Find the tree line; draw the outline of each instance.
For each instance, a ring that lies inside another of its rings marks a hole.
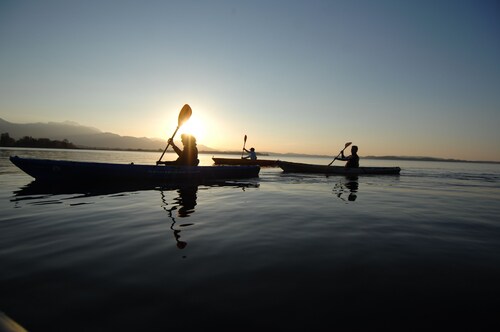
[[[78,147],[66,139],[62,141],[56,140],[52,140],[45,138],[39,138],[37,139],[30,136],[25,136],[17,140],[11,137],[10,137],[9,133],[2,133],[0,137],[0,146],[5,147],[24,147],[45,148],[68,149],[77,149]]]

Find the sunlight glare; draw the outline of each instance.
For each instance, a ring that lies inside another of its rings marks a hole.
[[[180,141],[180,135],[184,133],[192,134],[197,139],[197,144],[213,148],[231,149],[234,144],[230,144],[226,147],[227,140],[231,137],[231,133],[233,126],[229,126],[222,121],[218,119],[208,110],[193,103],[191,106],[193,110],[191,117],[180,127],[175,138],[176,142]],[[175,111],[169,112],[168,116],[164,116],[163,121],[157,123],[161,137],[166,140],[170,137],[174,131],[178,121],[179,111]],[[163,104],[162,109],[168,108]],[[238,145],[240,145],[240,140],[238,140]]]
[[[182,133],[186,133],[192,135],[196,138],[197,141],[202,141],[205,139],[206,131],[206,127],[205,129],[206,124],[197,116],[193,114],[189,120],[183,125],[180,131]]]

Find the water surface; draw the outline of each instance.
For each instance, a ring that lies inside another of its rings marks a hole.
[[[360,160],[366,166],[401,166],[400,176],[360,176],[356,178],[282,173],[279,168],[262,168],[259,178],[204,186],[132,187],[126,185],[96,187],[40,186],[7,160],[10,155],[57,159],[154,164],[160,153],[3,149],[0,153],[0,309],[30,331],[163,331],[174,328],[191,330],[213,328],[237,330],[276,329],[312,330],[318,327],[333,329],[382,328],[408,329],[438,324],[451,327],[497,324],[500,298],[500,166],[493,164]],[[291,161],[329,164],[329,158],[286,158]],[[201,165],[210,165],[212,155],[200,155]],[[175,159],[171,153],[164,160]]]

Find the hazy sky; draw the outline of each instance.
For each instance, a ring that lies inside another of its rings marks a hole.
[[[348,140],[358,145],[360,155],[403,155],[500,161],[500,5],[498,1],[420,1],[314,1],[242,1],[146,1],[90,1],[33,1],[1,0],[0,5],[0,117],[14,123],[72,121],[122,135],[169,138],[176,128],[179,111],[186,102],[194,109],[190,124],[200,143],[217,149],[241,150],[244,134],[248,136],[247,147],[253,146],[258,151],[290,152],[335,155]]]

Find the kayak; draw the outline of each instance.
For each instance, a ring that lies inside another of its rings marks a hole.
[[[175,191],[180,194],[184,192],[197,189],[199,185],[207,185],[212,188],[223,187],[241,188],[242,189],[259,188],[259,182],[251,179],[231,179],[230,181],[226,180],[218,180],[198,182],[182,182],[158,183],[158,181],[143,181],[87,182],[51,181],[41,181],[35,180],[13,192],[15,198],[12,201],[24,200],[28,197],[38,198],[42,195],[83,194],[88,197],[92,196],[118,194],[124,192],[134,192],[148,190],[154,190],[164,192],[171,191]]]
[[[258,165],[262,167],[276,167],[277,165],[277,160],[268,160],[260,159],[254,160],[238,158],[217,158],[213,157],[212,159],[216,165]]]
[[[310,164],[289,162],[283,161],[278,161],[277,163],[280,168],[285,172],[296,173],[316,173],[327,174],[350,175],[360,175],[364,174],[385,175],[383,174],[392,175],[396,175],[400,173],[400,167],[369,167],[347,168],[343,166],[331,166]]]
[[[33,177],[38,181],[104,182],[137,181],[149,181],[158,183],[202,181],[249,178],[258,177],[260,169],[259,165],[239,166],[191,166],[157,165],[124,164],[93,162],[73,161],[42,159],[23,158],[16,156],[11,156],[10,159],[12,163],[29,175]]]

